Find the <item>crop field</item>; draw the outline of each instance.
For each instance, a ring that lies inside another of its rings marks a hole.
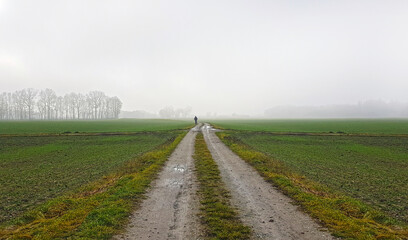
[[[133,136],[88,136],[34,137],[18,137],[0,138],[1,145],[0,154],[0,196],[0,203],[2,207],[0,211],[0,221],[8,220],[13,218],[43,202],[98,178],[114,170],[139,154],[150,150],[176,135],[172,133],[163,133],[161,134],[141,134]]]
[[[0,224],[13,220],[51,199],[76,190],[85,185],[114,172],[143,153],[150,151],[167,142],[173,141],[181,132],[175,130],[188,127],[190,123],[182,121],[160,120],[114,120],[110,121],[74,121],[66,122],[62,121],[42,122],[0,122],[0,128],[5,135],[0,136],[0,193]],[[68,131],[77,132],[136,131],[129,135],[72,135],[67,134],[57,135],[48,134]]]
[[[89,238],[108,239],[123,230],[132,212],[139,207],[152,180],[156,178],[168,158],[181,141],[191,126],[191,121],[161,120],[130,120],[83,121],[29,121],[0,122],[0,239],[36,238],[41,239],[66,239]],[[347,239],[405,239],[408,233],[408,120],[355,120],[217,120],[210,123],[225,130],[217,133],[218,137],[234,152],[258,171],[265,180],[272,183],[299,204],[304,211],[321,222],[335,236]],[[249,233],[226,200],[231,197],[226,186],[219,184],[220,174],[202,135],[198,134],[194,158],[196,162],[196,174],[201,185],[198,190],[201,202],[210,204],[201,208],[200,217],[208,218],[203,223],[214,223],[203,228],[214,236],[240,236],[247,239]],[[222,217],[226,226],[220,227],[218,217]],[[232,231],[227,234],[227,227]]]
[[[408,148],[408,137],[370,137],[326,136],[276,136],[265,134],[256,134],[246,133],[234,135],[242,142],[281,161],[297,172],[323,184],[377,207],[394,218],[408,222]]]
[[[313,119],[295,119],[285,120],[280,119],[276,120],[211,120],[210,122],[218,126],[220,126],[226,129],[236,129],[250,131],[282,132],[299,132],[322,133],[338,133],[383,134],[408,134],[408,119],[331,119],[327,120]]]
[[[359,200],[385,213],[393,219],[408,224],[408,136],[404,135],[396,136],[391,135],[385,136],[368,136],[364,133],[401,134],[407,132],[408,120],[368,120],[365,124],[364,120],[340,120],[312,120],[304,122],[297,120],[286,122],[282,120],[241,121],[212,121],[218,126],[237,131],[226,131],[227,135],[236,142],[244,144],[257,151],[265,153],[283,164],[289,169],[323,185]],[[295,135],[275,134],[267,131],[292,132],[328,132],[337,130],[365,134],[350,136],[345,134],[335,135],[326,134],[310,135]]]
[[[119,119],[115,120],[91,120],[83,121],[85,120],[75,121],[0,121],[0,134],[40,134],[49,133],[53,134],[68,133],[95,133],[118,132],[129,132],[152,131],[161,131],[179,129],[185,128],[191,126],[191,121],[177,120],[146,119],[145,119]]]

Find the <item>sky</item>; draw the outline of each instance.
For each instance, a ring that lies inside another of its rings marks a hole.
[[[94,0],[0,0],[0,92],[10,92],[24,88],[53,89],[60,95],[71,92],[103,91],[110,96],[117,96],[123,101],[123,110],[144,110],[155,113],[165,106],[184,107],[191,106],[196,115],[212,112],[220,115],[233,113],[254,115],[263,114],[266,109],[282,105],[315,106],[334,104],[351,104],[367,100],[378,100],[408,103],[408,1],[344,0],[340,1],[230,0],[208,0],[204,1],[182,0],[124,0],[120,1]]]

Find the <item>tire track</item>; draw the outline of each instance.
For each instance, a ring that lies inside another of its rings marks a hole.
[[[129,223],[122,235],[115,236],[114,239],[198,239],[201,233],[201,229],[197,214],[199,211],[199,203],[197,195],[196,197],[197,184],[194,172],[194,162],[192,156],[194,152],[194,147],[196,132],[200,130],[200,126],[195,126],[183,139],[169,158],[166,164],[153,184],[141,206],[129,219]]]
[[[241,218],[244,223],[252,227],[254,234],[253,239],[308,239],[312,240],[327,239],[334,239],[327,230],[318,225],[312,218],[300,210],[295,205],[291,204],[292,200],[280,192],[267,182],[249,165],[240,158],[227,147],[220,140],[215,134],[215,130],[211,128],[208,124],[205,124],[202,130],[208,147],[214,159],[218,165],[224,182],[231,192],[232,198],[232,202],[241,212]]]

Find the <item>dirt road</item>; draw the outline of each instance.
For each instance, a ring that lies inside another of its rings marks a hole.
[[[195,176],[193,173],[194,168],[192,156],[194,152],[194,144],[197,130],[199,132],[199,126],[191,130],[184,138],[170,157],[157,179],[153,183],[146,200],[144,200],[139,210],[134,213],[130,218],[129,224],[122,235],[116,236],[113,239],[197,239],[200,235],[200,226],[197,214],[199,210],[199,202],[196,193],[197,186]]]
[[[219,140],[210,126],[207,123],[203,128],[203,134],[209,149],[218,165],[223,179],[231,193],[232,197],[232,202],[240,211],[242,221],[253,229],[254,239],[311,239],[315,240],[322,239],[334,239],[331,235],[316,223],[307,215],[301,211],[294,205],[290,203],[291,199],[285,196],[262,178],[254,169],[241,159]]]
[[[311,239],[315,240],[324,239],[335,239],[329,233],[291,203],[291,199],[285,196],[262,178],[254,169],[241,159],[222,143],[209,125],[205,124],[201,129],[209,149],[220,170],[224,182],[231,193],[233,205],[239,210],[239,215],[244,223],[253,229],[253,239]],[[197,215],[199,211],[199,201],[196,194],[197,184],[194,172],[194,162],[192,158],[196,133],[201,128],[197,126],[188,133],[170,157],[161,173],[153,184],[141,206],[130,218],[129,224],[122,235],[113,237],[116,239],[202,239],[202,228]]]

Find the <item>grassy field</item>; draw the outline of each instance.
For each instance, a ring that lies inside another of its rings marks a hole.
[[[233,135],[244,143],[281,161],[290,168],[301,174],[326,185],[333,189],[340,191],[378,208],[392,217],[408,223],[408,137],[380,137],[338,136],[275,136],[267,134],[245,133],[238,133]]]
[[[0,224],[13,219],[51,199],[73,190],[113,172],[142,153],[147,152],[168,141],[180,134],[176,129],[183,129],[190,126],[192,122],[168,120],[108,120],[104,121],[14,121],[0,121]],[[59,134],[68,132],[93,133],[123,132],[134,132],[130,135],[80,135]]]
[[[148,151],[174,137],[176,133],[167,132],[159,134],[141,134],[130,136],[68,136],[26,137],[0,137],[0,176],[0,222],[11,219],[49,199],[76,188],[90,181],[97,179],[121,166],[127,161],[144,152]]]
[[[226,129],[235,129],[251,131],[283,132],[297,132],[326,133],[332,132],[335,133],[339,132],[348,133],[360,133],[383,134],[408,134],[408,119],[331,119],[327,120],[307,119],[298,120],[300,119],[284,120],[281,119],[277,120],[211,120],[210,122],[218,126],[221,126]]]
[[[341,120],[340,126],[348,126],[338,130],[346,132],[359,133],[352,136],[341,134],[334,135],[330,134],[306,135],[276,134],[272,132],[316,132],[325,133],[338,131],[333,127],[338,120],[307,120],[305,124],[300,120],[294,120],[286,123],[281,120],[276,120],[242,121],[214,121],[215,125],[228,129],[235,129],[221,134],[222,139],[237,153],[255,167],[267,179],[275,183],[284,191],[298,201],[313,215],[329,226],[340,236],[361,239],[372,239],[386,235],[385,239],[397,239],[402,236],[408,237],[407,232],[395,235],[382,225],[391,226],[408,226],[408,136],[404,135],[408,128],[403,128],[408,121],[402,120],[370,120],[366,122],[362,120]],[[376,136],[376,134],[386,134],[386,136]]]
[[[152,131],[162,131],[167,130],[182,129],[193,125],[193,121],[177,120],[155,119],[117,119],[119,120],[75,121],[0,121],[0,134],[25,134],[64,133],[87,133],[120,132],[129,132]]]
[[[119,232],[127,222],[129,216],[139,205],[143,198],[145,192],[150,183],[158,173],[170,155],[174,150],[187,132],[182,132],[174,139],[172,139],[150,151],[128,161],[115,171],[85,185],[72,192],[67,193],[48,201],[36,208],[26,213],[20,218],[12,224],[5,227],[0,227],[0,239],[109,239],[115,234]]]
[[[0,122],[0,227],[0,239],[20,239],[25,238],[52,239],[86,239],[90,238],[107,239],[119,230],[126,222],[127,217],[141,199],[145,190],[187,131],[179,131],[190,127],[192,122],[167,120],[111,120],[107,121],[30,121]],[[113,135],[107,133],[118,133]]]

